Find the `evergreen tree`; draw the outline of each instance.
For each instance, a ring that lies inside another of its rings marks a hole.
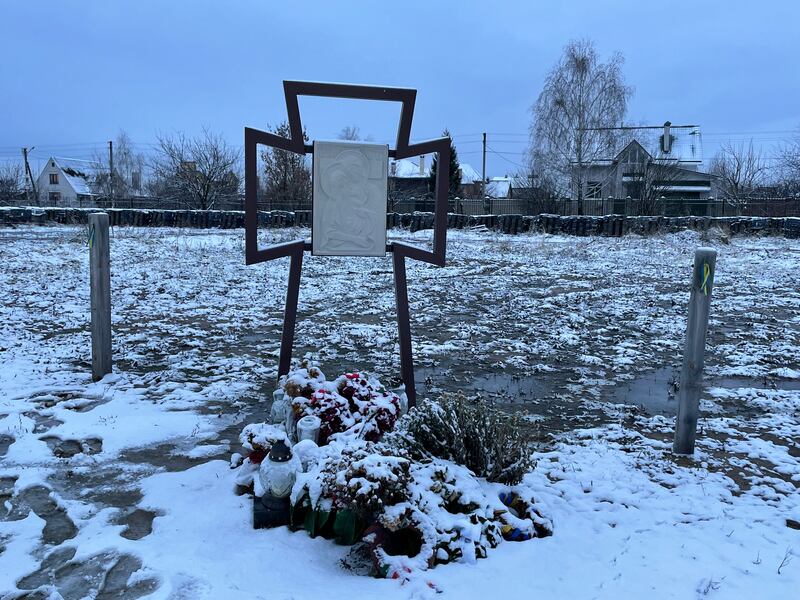
[[[456,149],[451,138],[450,149],[449,178],[449,188],[448,197],[452,198],[456,196],[460,193],[461,183],[461,176],[458,158]],[[435,194],[437,173],[438,167],[438,155],[434,155],[431,171],[429,187],[431,192]],[[448,137],[451,135],[446,128],[442,133],[443,137]]]
[[[269,147],[263,150],[261,154],[263,165],[263,192],[271,207],[275,207],[287,210],[293,210],[299,208],[305,208],[310,201],[312,190],[312,183],[311,172],[307,164],[305,156],[288,151]],[[284,121],[268,129],[273,133],[284,138],[292,137],[288,121]],[[308,141],[307,133],[304,129],[303,134],[304,142]]]

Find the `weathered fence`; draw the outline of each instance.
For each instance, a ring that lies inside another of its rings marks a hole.
[[[585,198],[581,201],[555,198],[545,199],[519,198],[456,198],[449,201],[449,212],[468,215],[507,214],[535,215],[544,214],[555,214],[563,216],[606,216],[610,215],[631,216],[663,216],[667,217],[696,216],[719,217],[723,216],[800,217],[800,198],[760,198],[736,203],[721,199],[672,198],[647,201],[628,198]],[[433,201],[425,198],[414,198],[397,203],[406,210],[400,212],[432,211]]]
[[[784,236],[790,238],[800,238],[800,217],[661,217],[608,215],[604,216],[568,216],[549,214],[530,216],[516,214],[494,215],[467,215],[450,213],[447,218],[449,229],[484,228],[511,234],[530,232],[584,236],[598,235],[618,237],[630,233],[644,235],[690,230],[705,231],[715,227],[732,234],[755,234]],[[110,226],[218,228],[224,229],[244,228],[244,211],[216,211],[108,209]],[[98,209],[60,208],[22,208],[0,207],[0,225],[61,223],[65,224],[86,223],[89,215]],[[311,211],[265,211],[259,213],[259,227],[309,227],[311,220]],[[433,213],[387,213],[387,226],[391,228],[403,228],[415,231],[433,228]]]
[[[466,215],[492,215],[515,214],[534,216],[541,214],[554,214],[564,216],[664,216],[668,217],[689,216],[711,216],[800,217],[800,197],[774,198],[758,198],[735,202],[723,199],[672,198],[647,201],[628,198],[585,198],[581,201],[559,198],[457,198],[448,200],[448,212]],[[188,205],[173,198],[140,196],[114,199],[113,206],[117,209],[166,210],[182,211],[189,210]],[[417,196],[409,195],[388,198],[387,212],[409,213],[418,212],[433,212],[434,199],[425,194]],[[277,200],[259,196],[258,200],[259,210],[266,212],[293,212],[311,210],[311,199]],[[224,212],[244,210],[244,195],[219,199],[214,205],[213,210]],[[111,200],[103,197],[95,197],[75,206],[61,206],[57,208],[91,208],[106,210],[113,208]],[[18,199],[18,203],[24,203],[24,199]]]

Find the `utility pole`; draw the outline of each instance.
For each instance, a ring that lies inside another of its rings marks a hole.
[[[113,151],[113,143],[110,139],[108,142],[109,151],[110,181],[110,192],[111,208],[115,208],[114,187],[114,174]]]
[[[32,189],[34,199],[35,197],[38,205],[38,197],[35,184],[29,164],[28,159],[28,153],[29,151],[27,147],[23,147],[22,151],[24,162],[25,170],[28,177],[29,182],[29,186],[26,185],[26,198],[29,204],[31,203],[31,191]],[[35,148],[31,148],[32,151]]]
[[[486,182],[486,147],[487,135],[485,131],[483,134],[483,140],[482,163],[482,193],[485,198]]]

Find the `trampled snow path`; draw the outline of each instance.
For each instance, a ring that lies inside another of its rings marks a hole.
[[[720,252],[709,342],[708,383],[697,460],[674,459],[669,452],[674,408],[669,385],[680,359],[693,248],[707,243],[691,232],[664,237],[616,239],[450,232],[449,267],[439,269],[410,262],[409,279],[418,374],[429,394],[458,389],[531,414],[531,426],[542,441],[537,468],[529,477],[555,524],[554,537],[498,547],[485,561],[438,567],[425,575],[451,598],[506,594],[572,598],[791,597],[800,587],[800,525],[800,243],[776,238],[711,240]],[[111,233],[115,374],[95,384],[89,379],[88,256],[82,227],[0,229],[0,597],[40,588],[39,598],[70,598],[227,598],[404,597],[433,594],[423,578],[405,586],[348,574],[337,563],[347,550],[299,532],[251,530],[248,498],[234,496],[227,461],[242,423],[263,418],[274,381],[287,264],[243,266],[242,232],[118,229]],[[387,381],[398,371],[391,269],[388,260],[309,258],[304,265],[296,355],[312,352],[329,372],[366,367]],[[298,232],[277,230],[268,235],[291,240]],[[424,243],[430,233],[398,234]]]

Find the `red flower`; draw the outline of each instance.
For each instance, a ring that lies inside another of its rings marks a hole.
[[[253,450],[248,456],[248,458],[252,464],[259,464],[266,458],[267,454],[266,450],[262,448],[258,448]]]

